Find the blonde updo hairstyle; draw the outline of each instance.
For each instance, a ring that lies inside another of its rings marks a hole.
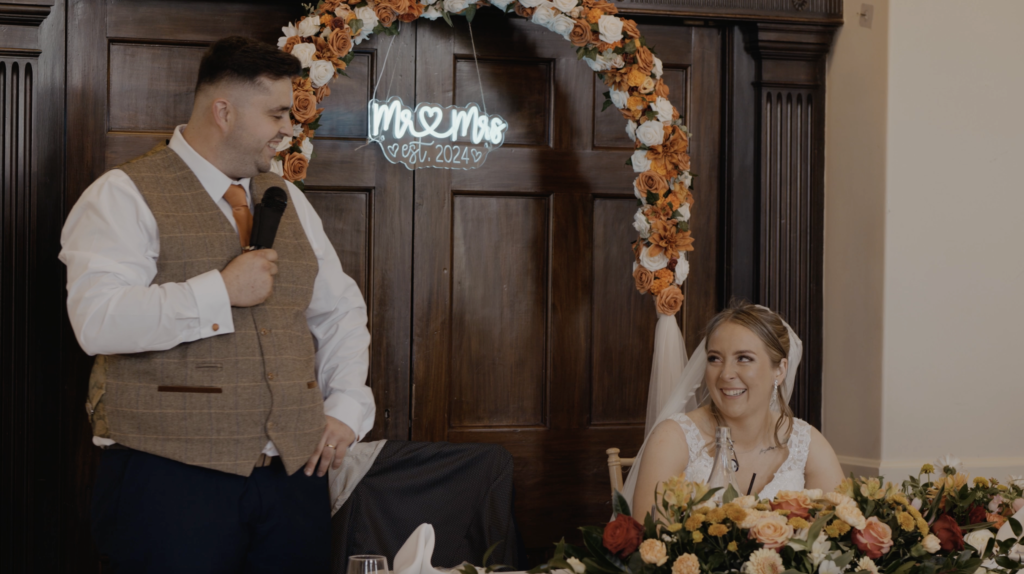
[[[727,323],[737,324],[750,330],[764,343],[773,366],[778,366],[783,358],[787,358],[790,345],[789,331],[780,316],[766,308],[745,302],[735,302],[711,319],[706,328],[706,341],[710,340],[711,336],[718,328]],[[782,413],[775,426],[775,445],[780,448],[786,444],[793,425],[793,413],[782,393],[781,388],[777,387],[772,391]],[[715,419],[717,426],[727,426],[714,401],[710,401],[710,410]],[[792,364],[788,368],[795,368]]]

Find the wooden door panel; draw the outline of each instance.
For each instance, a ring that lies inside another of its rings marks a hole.
[[[319,191],[306,194],[307,198],[322,220],[324,229],[337,253],[343,269],[359,286],[365,298],[367,294],[370,259],[370,238],[372,190],[360,191]]]
[[[499,443],[511,451],[516,463],[517,513],[527,547],[541,548],[572,532],[577,524],[605,520],[610,512],[604,449],[615,446],[632,455],[642,441],[656,312],[651,298],[635,292],[631,272],[632,217],[638,206],[632,192],[633,171],[624,164],[633,149],[623,130],[625,122],[615,110],[599,112],[605,88],[562,38],[522,19],[482,10],[474,19],[475,41],[481,76],[478,83],[467,26],[420,22],[418,43],[434,48],[417,56],[417,102],[458,103],[486,100],[488,111],[500,113],[510,124],[508,141],[477,170],[419,170],[416,179],[413,341],[414,439]],[[695,47],[718,54],[717,31],[664,25],[643,29],[664,62],[670,97],[686,118],[708,113],[700,127],[711,135],[701,142],[706,155],[693,160],[713,178],[717,171],[718,106],[709,102],[720,90],[716,55],[698,54]],[[695,257],[701,271],[692,275],[682,320],[688,333],[707,320],[704,308],[714,309],[715,267]],[[715,258],[715,209],[699,218],[703,257]],[[700,189],[702,205],[715,205],[717,188]]]
[[[452,356],[459,358],[453,362],[450,400],[450,427],[518,427],[541,426],[545,423],[547,301],[548,199],[532,197],[498,197],[456,195],[453,202],[452,329]]]
[[[118,132],[131,131],[172,131],[175,126],[188,121],[193,105],[194,86],[205,45],[157,45],[111,42],[109,49],[110,80],[108,114],[109,130]]]

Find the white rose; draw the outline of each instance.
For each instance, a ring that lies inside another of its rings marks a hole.
[[[298,44],[293,47],[291,54],[299,59],[302,67],[305,68],[309,68],[313,62],[316,50],[316,46],[314,44],[305,43],[301,44]]]
[[[627,104],[629,96],[628,92],[620,91],[614,89],[610,89],[610,98],[613,104],[616,108],[621,109],[625,108]]]
[[[677,210],[680,214],[680,219],[685,222],[688,222],[691,216],[689,204],[684,202]]]
[[[527,8],[536,7],[545,2],[547,0],[520,0],[520,3],[522,6]]]
[[[646,150],[635,150],[631,158],[631,161],[634,172],[639,173],[649,170],[651,166],[651,161],[646,156]]]
[[[574,26],[574,20],[563,14],[558,14],[548,28],[553,32],[557,33],[565,39],[568,40],[571,32]]]
[[[293,124],[293,137],[297,137],[303,133],[303,125],[299,123],[295,123],[297,124]]]
[[[639,233],[642,238],[646,239],[650,235],[651,229],[649,222],[643,212],[643,208],[638,208],[638,209],[634,216],[633,228]]]
[[[802,492],[812,501],[820,499],[824,495],[823,490],[819,489],[806,489]]]
[[[681,181],[688,190],[691,186],[692,180],[692,175],[687,171],[682,173],[679,177]]]
[[[278,49],[282,49],[287,42],[290,37],[298,36],[298,32],[296,28],[293,24],[289,24],[281,28],[283,35],[278,41]]]
[[[635,142],[637,125],[633,120],[628,120],[626,127],[626,131],[627,135],[631,141]]]
[[[444,0],[443,6],[446,11],[450,13],[458,13],[463,11],[468,5],[468,0]]]
[[[688,276],[689,270],[689,266],[688,262],[684,256],[681,256],[677,261],[675,272],[675,278],[674,280],[676,285],[682,285]]]
[[[623,55],[619,54],[613,54],[606,57],[609,63],[608,65],[609,69],[620,69],[624,67],[625,63]]]
[[[310,161],[313,150],[313,145],[309,138],[305,138],[301,144],[300,143],[301,152],[306,158],[306,159]]]
[[[925,536],[921,543],[924,549],[928,552],[933,554],[937,552],[941,549],[941,542],[934,534],[929,534]]]
[[[569,557],[566,561],[572,568],[575,574],[584,574],[585,570],[585,565],[581,561],[574,557]]]
[[[320,21],[318,16],[309,16],[301,20],[297,28],[298,35],[305,37],[310,37],[316,34],[320,31]]]
[[[550,26],[558,14],[555,9],[553,3],[545,1],[536,7],[531,19],[534,23],[550,29]]]
[[[649,147],[662,144],[664,139],[664,125],[658,121],[650,120],[639,126],[637,130],[637,136],[641,143]]]
[[[311,63],[309,71],[309,78],[313,88],[318,88],[329,82],[333,78],[335,71],[333,64],[331,62],[323,60],[318,60]]]
[[[600,34],[600,38],[603,42],[610,43],[616,42],[622,39],[622,32],[623,24],[622,20],[617,17],[609,15],[602,15],[598,22],[598,29]]]
[[[834,561],[828,560],[824,560],[820,565],[818,569],[819,574],[842,574],[843,569],[838,567]]]
[[[672,121],[674,109],[671,103],[666,99],[662,97],[657,97],[656,101],[651,106],[652,110],[657,114],[657,119],[662,122],[667,123]]]
[[[367,3],[369,4],[355,9],[356,18],[360,20],[362,23],[361,33],[367,30],[371,32],[378,22],[378,19],[373,9],[372,3]]]
[[[593,60],[588,57],[584,57],[583,59],[594,72],[602,72],[608,70],[610,66],[610,61],[600,54],[598,54],[597,59]]]
[[[1008,483],[1024,488],[1024,475],[1010,475],[1008,479]]]
[[[964,542],[974,547],[980,553],[984,552],[989,540],[993,538],[994,534],[989,529],[980,529],[969,533],[964,536]]]
[[[655,256],[649,256],[649,247],[645,247],[641,253],[640,260],[640,264],[649,270],[655,272],[666,267],[669,263],[669,259],[664,251]],[[714,503],[712,503],[711,507],[715,507]]]
[[[281,142],[275,148],[277,152],[282,152],[289,148],[292,144],[292,140],[291,136],[286,138],[283,138]]]
[[[578,6],[572,10],[570,14],[570,16],[574,18],[574,19],[578,19],[582,13],[583,8],[580,6]]]
[[[555,7],[559,10],[564,13],[570,13],[577,5],[577,0],[552,0]]]
[[[649,76],[646,76],[639,87],[640,93],[647,94],[652,93],[656,85],[656,81]]]
[[[422,17],[432,21],[442,17],[442,13],[434,5],[430,6],[423,12]]]
[[[508,9],[507,8],[512,2],[512,0],[491,0],[491,4],[496,7],[504,11]]]
[[[271,172],[279,176],[283,177],[283,164],[281,160],[277,158],[271,159],[270,168],[270,172]]]
[[[661,78],[663,71],[663,66],[662,62],[659,58],[655,56],[653,60],[653,64],[652,73],[655,79]]]
[[[440,0],[424,0],[424,2],[423,3],[428,6],[433,5],[439,1]]]

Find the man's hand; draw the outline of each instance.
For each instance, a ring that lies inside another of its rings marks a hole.
[[[233,259],[221,272],[229,297],[230,305],[234,307],[251,307],[264,302],[271,294],[273,286],[273,275],[277,274],[278,268],[275,262],[279,257],[274,249],[262,249],[244,253]]]
[[[322,477],[330,467],[336,470],[341,466],[344,457],[350,444],[354,442],[356,438],[354,431],[346,424],[330,416],[325,416],[326,424],[323,435],[315,451],[307,463],[304,470],[307,476],[312,476],[313,470],[317,469],[317,476]],[[317,464],[319,460],[319,468]]]

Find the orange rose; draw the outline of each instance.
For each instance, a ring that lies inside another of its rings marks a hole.
[[[810,515],[810,511],[812,502],[807,495],[800,491],[779,491],[771,505],[772,510],[778,510],[780,509],[789,511],[789,518],[796,517],[807,519]]]
[[[661,197],[668,188],[668,183],[662,176],[650,170],[638,174],[635,183],[636,190],[646,198],[647,194],[653,193]]]
[[[333,51],[340,57],[346,56],[352,48],[352,44],[351,29],[346,26],[344,28],[334,29],[329,38],[328,43]]]
[[[320,7],[321,11],[325,13],[330,12],[334,12],[337,8],[341,6],[341,0],[324,0]]]
[[[644,80],[648,75],[638,68],[634,67],[628,72],[627,77],[627,83],[632,87],[638,87],[642,84]]]
[[[647,101],[643,98],[639,96],[628,96],[626,107],[631,110],[642,111],[647,107]]]
[[[333,59],[337,56],[333,49],[327,41],[317,35],[314,39],[314,42],[317,48],[316,57],[317,60],[322,60],[329,61]]]
[[[325,84],[320,87],[316,89],[315,93],[316,101],[319,103],[323,101],[326,97],[330,96],[331,91],[330,90],[329,85]]]
[[[587,22],[592,23],[592,24],[597,23],[604,14],[601,10],[596,8],[592,8],[587,12],[586,17]]]
[[[286,157],[283,163],[283,175],[284,179],[293,182],[305,179],[308,165],[308,161],[302,153],[289,153]]]
[[[295,77],[292,80],[293,91],[309,91],[312,89],[311,84],[311,80],[308,78]]]
[[[658,296],[672,284],[672,280],[667,278],[661,277],[656,276],[652,284],[650,289],[650,293],[655,296]]]
[[[302,39],[300,36],[292,36],[287,39],[285,44],[282,48],[282,51],[290,53],[295,45],[301,43]]]
[[[619,13],[617,7],[613,4],[604,0],[600,0],[594,3],[593,8],[600,10],[605,14],[612,15]]]
[[[588,23],[578,19],[574,21],[574,26],[570,33],[569,38],[570,42],[575,46],[580,47],[586,46],[591,40],[591,29]]]
[[[623,24],[622,31],[623,35],[628,38],[632,38],[636,39],[640,37],[639,31],[636,22],[632,20],[623,18],[622,20]]]
[[[394,22],[397,16],[394,10],[389,6],[385,4],[378,4],[374,6],[374,12],[377,17],[380,24],[384,27],[389,28]]]
[[[316,106],[317,100],[312,92],[304,90],[295,90],[293,93],[293,106],[291,112],[294,119],[298,122],[304,124],[312,122],[318,112]]]
[[[645,76],[649,76],[651,74],[654,64],[654,57],[652,52],[644,46],[640,46],[634,54],[637,67]]]
[[[641,265],[637,265],[637,266],[633,273],[636,289],[642,294],[647,293],[650,289],[654,280],[654,275],[652,272]]]
[[[514,7],[515,13],[521,17],[528,19],[532,18],[535,8],[529,8],[522,6],[519,2],[515,2]]]
[[[670,316],[675,315],[681,308],[684,298],[684,296],[678,286],[672,284],[660,292],[656,298],[656,308],[658,313]]]
[[[749,537],[760,543],[766,548],[773,549],[777,549],[786,545],[794,533],[793,527],[788,524],[786,518],[776,514],[772,514],[761,518],[749,531]]]
[[[659,78],[654,88],[654,94],[659,97],[667,98],[669,94],[669,89],[665,83],[663,82],[663,78]]]
[[[403,22],[413,22],[421,16],[426,7],[425,5],[413,2],[407,10],[398,17]]]
[[[334,16],[328,13],[325,13],[320,16],[320,20],[321,24],[326,25],[330,25],[331,21],[333,20]]]

